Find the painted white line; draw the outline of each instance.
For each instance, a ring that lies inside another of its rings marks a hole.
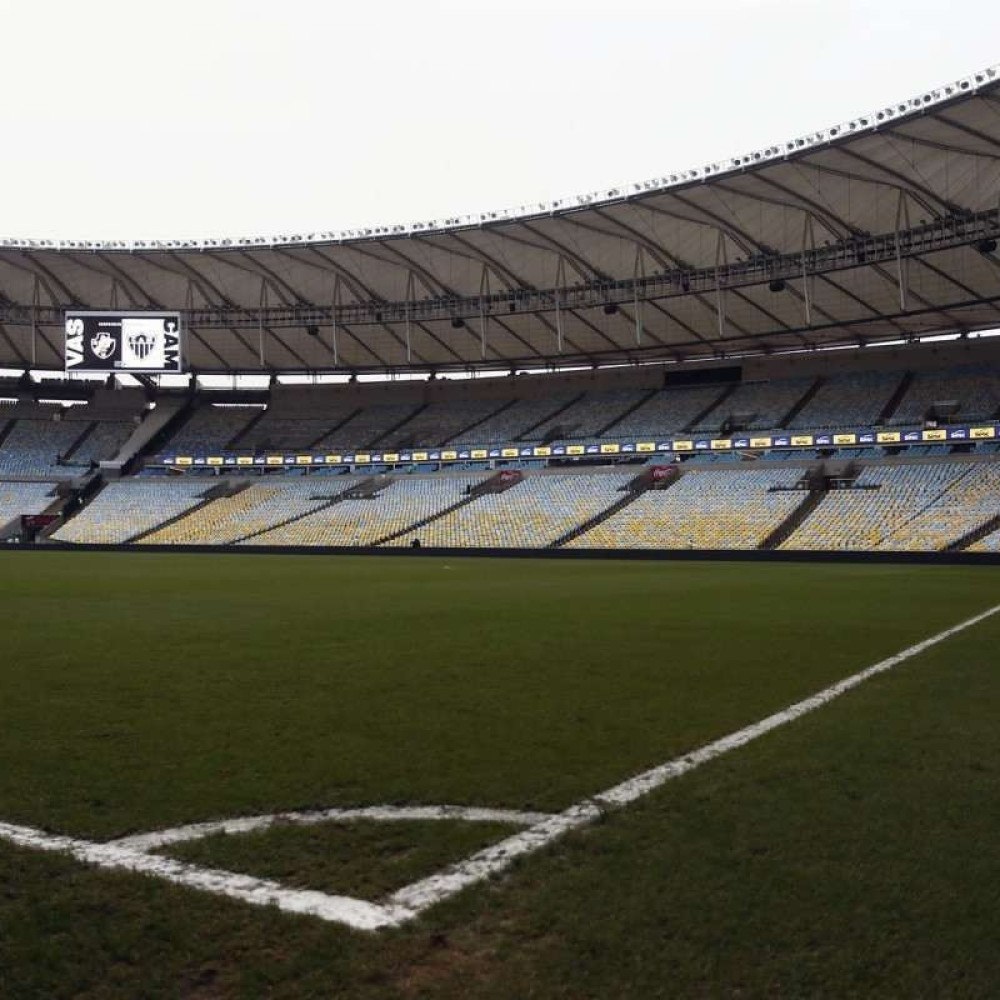
[[[501,873],[517,859],[547,846],[571,830],[591,823],[608,810],[623,807],[652,792],[667,782],[752,741],[830,702],[874,676],[882,673],[1000,612],[999,604],[977,615],[907,648],[798,702],[775,714],[629,779],[571,807],[561,814],[478,852],[439,873],[400,889],[389,897],[389,901],[418,913],[471,885]]]
[[[202,868],[167,858],[110,844],[102,844],[56,835],[26,827],[0,823],[0,838],[19,846],[43,851],[65,853],[79,861],[105,869],[130,871],[160,878],[172,883],[239,900],[257,906],[272,906],[287,912],[314,916],[327,921],[342,923],[361,930],[374,930],[399,924],[415,915],[395,906],[381,905],[349,897],[335,896],[315,891],[291,889],[275,882],[230,872]]]
[[[264,830],[276,824],[307,825],[365,820],[382,822],[405,821],[438,821],[457,820],[469,822],[489,822],[523,826],[532,826],[551,818],[551,814],[490,808],[442,805],[405,807],[393,806],[380,806],[281,813],[204,822],[175,828],[121,838],[109,843],[127,849],[149,852],[173,844],[200,839],[220,833],[239,834]]]
[[[273,906],[287,912],[310,915],[365,931],[400,925],[465,888],[505,871],[515,860],[546,847],[570,831],[592,823],[607,811],[624,807],[675,778],[748,743],[831,702],[876,675],[882,673],[1000,612],[1000,604],[860,671],[768,717],[627,780],[555,814],[517,812],[512,810],[449,806],[394,807],[388,806],[281,814],[201,823],[99,844],[0,822],[0,840],[36,850],[65,853],[83,862],[104,868],[133,871],[260,906]],[[343,822],[359,819],[386,821],[409,819],[430,820],[454,819],[531,824],[528,829],[488,847],[434,875],[404,887],[380,903],[286,887],[271,881],[224,871],[206,869],[147,852],[166,845],[222,832],[249,832],[283,821],[298,823]]]

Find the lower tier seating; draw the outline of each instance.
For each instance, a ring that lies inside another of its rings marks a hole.
[[[310,478],[291,478],[270,481],[243,489],[234,495],[217,499],[180,520],[166,526],[143,539],[143,544],[228,544],[255,532],[268,530],[280,521],[306,512],[326,502],[343,488],[336,479],[315,481]]]
[[[808,497],[799,485],[810,466],[792,461],[776,463],[685,464],[673,485],[631,498],[625,490],[641,465],[575,471],[528,469],[523,480],[503,492],[470,496],[470,491],[493,473],[475,470],[405,475],[273,475],[249,478],[219,476],[139,477],[112,482],[54,534],[58,541],[119,544],[144,533],[144,544],[220,544],[332,546],[408,545],[416,540],[433,547],[546,547],[586,524],[590,527],[566,544],[573,549],[757,549]],[[985,531],[1000,514],[1000,461],[953,457],[943,461],[865,465],[849,488],[828,491],[782,544],[786,550],[941,551],[978,530]],[[41,512],[53,502],[54,482],[0,482],[0,526],[21,514]],[[1000,540],[993,534],[973,544],[971,551],[994,551]],[[602,521],[598,517],[621,500],[631,500]],[[371,494],[342,499],[345,492]]]
[[[544,547],[608,507],[622,496],[621,489],[634,477],[634,473],[602,473],[588,475],[544,473],[530,474],[519,484],[501,493],[487,494],[414,532],[395,540],[395,545],[408,545],[417,537],[423,545],[435,547]]]
[[[774,467],[763,469],[692,470],[687,472],[669,489],[648,491],[608,519],[567,544],[568,548],[756,549],[802,502],[805,496],[803,492],[790,490],[771,492],[774,486],[792,487],[803,475],[802,467]]]
[[[367,546],[394,532],[399,531],[462,500],[468,489],[487,477],[486,473],[456,475],[414,476],[391,481],[375,497],[363,499],[347,499],[247,540],[244,545]]]
[[[89,505],[54,533],[53,538],[59,541],[83,543],[119,544],[185,512],[199,503],[202,495],[213,483],[209,478],[175,480],[135,478],[109,483]]]
[[[54,500],[53,491],[56,485],[51,482],[0,482],[0,528],[4,527],[7,523],[23,514],[34,514],[43,512]]]
[[[880,542],[879,549],[901,551],[940,551],[1000,513],[1000,464],[974,463],[954,466],[954,476],[948,486],[923,509],[917,512]]]
[[[938,548],[964,534],[961,522],[951,528],[940,519],[942,503],[961,477],[972,476],[971,485],[977,482],[979,473],[968,463],[946,462],[920,465],[872,466],[862,471],[852,489],[831,491],[812,514],[781,546],[787,549],[815,549],[874,550],[882,548],[909,548],[919,544],[922,531],[925,544]]]
[[[969,546],[967,551],[974,552],[1000,552],[1000,529],[997,529],[976,542]]]

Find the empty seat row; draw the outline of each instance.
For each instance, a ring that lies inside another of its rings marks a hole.
[[[762,469],[721,471],[697,469],[685,472],[676,483],[665,490],[649,490],[616,513],[569,543],[571,548],[629,549],[633,548],[672,549],[755,549],[806,499],[804,492],[789,489],[802,477],[803,469],[796,466]],[[776,492],[774,487],[786,487]]]
[[[547,546],[605,509],[622,496],[621,490],[634,474],[604,473],[589,475],[545,473],[529,474],[523,481],[501,493],[487,494],[439,519],[395,541],[396,545],[408,545],[416,537],[425,545],[437,547],[531,548]]]

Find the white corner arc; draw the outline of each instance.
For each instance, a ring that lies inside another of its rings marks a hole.
[[[402,924],[466,888],[507,870],[517,859],[535,853],[571,831],[594,822],[604,813],[625,807],[675,779],[829,703],[868,680],[891,669],[1000,612],[1000,603],[863,669],[767,717],[626,780],[554,814],[463,806],[380,806],[287,813],[213,821],[123,838],[103,844],[49,833],[29,827],[0,822],[0,839],[21,847],[67,854],[79,861],[105,869],[132,871],[259,906],[273,906],[288,913],[305,914],[361,930],[373,931]],[[222,832],[238,833],[264,829],[280,821],[302,824],[358,821],[449,820],[509,823],[527,828],[433,875],[399,889],[380,902],[286,887],[276,882],[235,873],[204,868],[152,853],[157,848]]]

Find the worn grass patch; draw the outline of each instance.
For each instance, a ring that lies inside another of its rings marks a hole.
[[[312,825],[278,823],[263,831],[216,835],[163,848],[157,852],[202,866],[274,879],[290,887],[322,891],[373,900],[440,869],[516,832],[518,828],[506,824],[437,820],[428,822],[404,821],[379,822],[354,820]]]

